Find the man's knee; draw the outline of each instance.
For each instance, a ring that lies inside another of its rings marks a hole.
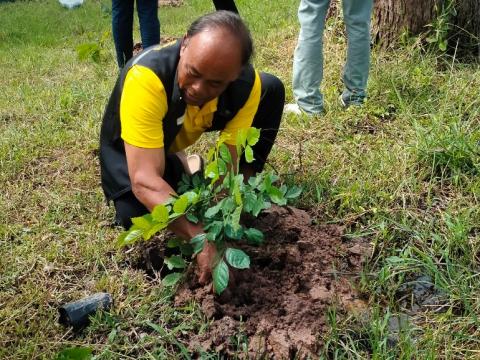
[[[127,229],[132,225],[131,218],[136,217],[142,216],[148,213],[148,211],[144,205],[136,198],[132,191],[130,191],[125,194],[114,200],[114,204],[116,212],[115,218],[116,224],[121,226]]]
[[[270,101],[277,105],[281,105],[283,109],[283,104],[285,100],[285,89],[284,85],[280,79],[275,76],[271,74],[261,72],[260,76],[262,84],[262,92],[261,101],[265,99]]]

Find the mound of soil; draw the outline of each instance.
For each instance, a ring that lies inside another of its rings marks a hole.
[[[248,339],[248,358],[259,358],[266,355],[276,359],[311,356],[318,352],[321,342],[321,336],[326,330],[326,314],[329,307],[335,303],[337,310],[337,317],[352,311],[364,312],[366,305],[352,286],[352,275],[358,275],[362,260],[369,249],[369,245],[359,241],[355,243],[342,241],[342,229],[337,226],[314,226],[309,215],[304,211],[290,207],[286,208],[274,207],[261,214],[259,218],[246,225],[255,227],[265,233],[265,243],[260,248],[246,245],[239,246],[251,256],[251,268],[233,273],[233,284],[219,297],[213,295],[211,286],[200,286],[194,276],[178,290],[175,300],[175,306],[181,306],[193,300],[200,304],[205,315],[213,321],[204,334],[192,334],[189,340],[190,350],[194,352],[200,349],[214,351],[228,355],[235,353],[235,337],[240,334]]]

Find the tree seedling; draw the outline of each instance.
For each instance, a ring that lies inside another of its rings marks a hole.
[[[256,218],[262,210],[270,208],[272,203],[284,207],[289,200],[297,198],[301,192],[301,187],[276,186],[279,177],[272,172],[263,172],[245,181],[239,170],[239,161],[234,162],[225,141],[225,137],[220,136],[216,146],[209,151],[207,158],[208,162],[203,174],[196,174],[190,177],[184,175],[178,189],[179,195],[171,198],[165,203],[156,206],[152,212],[141,217],[132,218],[133,226],[118,237],[118,245],[123,246],[130,245],[141,239],[148,240],[180,216],[186,216],[189,221],[202,224],[205,232],[194,237],[187,243],[179,239],[168,240],[167,247],[179,247],[182,255],[189,257],[194,256],[202,251],[207,241],[214,244],[218,253],[212,273],[214,288],[218,295],[229,285],[229,266],[238,269],[250,268],[250,258],[244,251],[233,246],[236,242],[245,241],[249,244],[260,245],[265,237],[260,230],[243,226],[240,222],[241,215],[246,213]],[[253,146],[259,141],[260,130],[253,128],[239,132],[236,141],[237,154],[244,153],[246,162],[251,163],[254,159]],[[187,263],[182,256],[170,256],[163,261],[170,270],[186,268]],[[165,286],[172,286],[181,279],[181,273],[176,272],[166,276],[162,281]]]

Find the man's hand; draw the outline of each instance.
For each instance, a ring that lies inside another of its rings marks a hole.
[[[213,264],[215,260],[216,254],[217,254],[215,245],[207,241],[206,241],[203,249],[197,256],[197,267],[198,265],[197,273],[200,284],[204,285],[209,281],[211,277]]]

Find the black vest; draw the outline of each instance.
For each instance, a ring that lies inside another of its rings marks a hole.
[[[110,98],[103,117],[100,138],[100,158],[102,187],[108,200],[113,200],[131,190],[131,185],[127,165],[124,144],[121,138],[120,109],[120,102],[124,81],[128,70],[135,64],[144,66],[152,70],[160,79],[165,89],[167,96],[168,111],[163,120],[164,148],[167,153],[182,125],[177,125],[177,119],[184,115],[186,107],[178,86],[177,71],[181,42],[180,40],[176,44],[159,49],[157,45],[147,49],[127,63],[121,72]],[[227,122],[233,118],[246,102],[253,87],[255,79],[255,71],[249,63],[244,68],[238,79],[231,83],[219,97],[216,111],[213,118],[212,126],[206,131],[219,130],[224,128]]]

